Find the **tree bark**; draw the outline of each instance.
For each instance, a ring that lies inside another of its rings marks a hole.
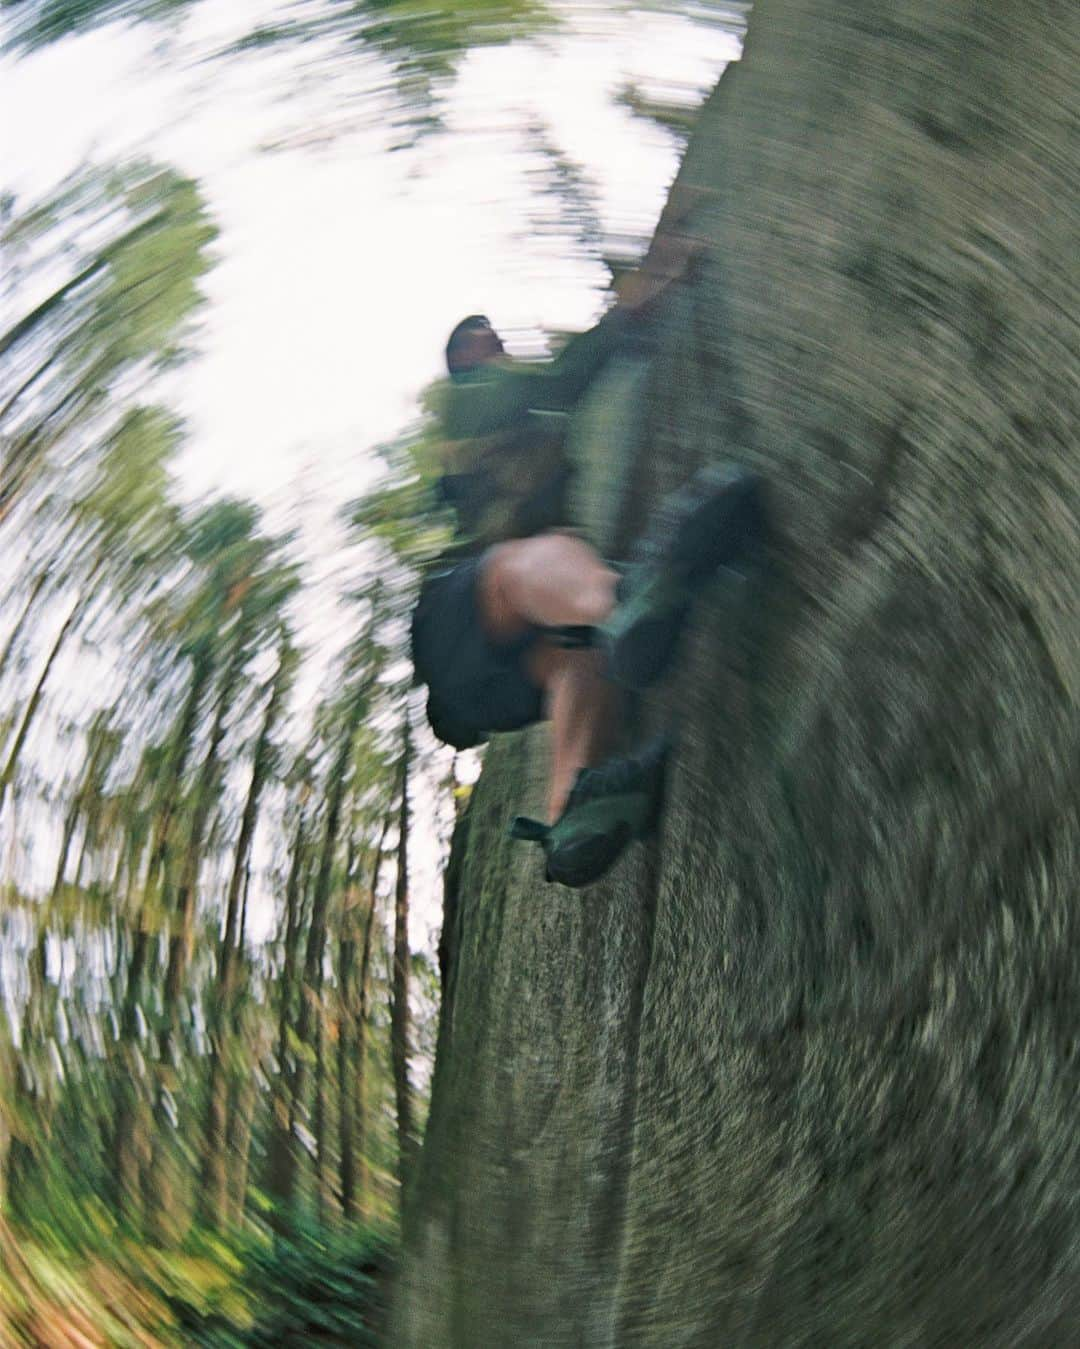
[[[161,805],[156,817],[147,866],[146,885],[143,907],[144,913],[155,887],[164,888],[171,866],[176,816],[179,808],[185,774],[194,736],[199,707],[214,670],[214,658],[205,650],[198,650],[193,658],[191,676],[166,769]]]
[[[219,690],[208,747],[193,790],[194,806],[172,912],[167,971],[165,981],[161,1057],[167,1061],[171,1055],[171,1043],[176,1033],[183,981],[191,951],[199,871],[203,860],[203,846],[220,779],[220,753],[227,722],[248,652],[242,614],[230,658]]]
[[[0,337],[0,356],[16,344],[54,311],[60,308],[72,292],[109,266],[123,250],[130,247],[141,238],[169,223],[169,211],[160,211],[140,222],[107,246],[86,266],[40,303]]]
[[[310,843],[307,833],[308,823],[301,812],[294,837],[285,896],[284,960],[279,982],[279,1017],[276,1061],[277,1072],[272,1089],[270,1138],[267,1159],[267,1189],[276,1202],[272,1218],[278,1231],[286,1232],[290,1223],[295,1189],[295,1160],[291,1111],[293,1073],[290,1066],[294,1057],[289,1046],[289,1035],[296,1009],[300,943],[303,915],[303,900]]]
[[[324,998],[324,981],[320,976],[318,990],[318,1002],[315,1014],[315,1070],[313,1124],[316,1210],[320,1226],[324,1229],[329,1226],[333,1212],[333,1199],[330,1175],[329,1143],[330,1125],[329,1077],[326,1049],[326,1010]]]
[[[98,820],[97,804],[101,798],[102,761],[111,752],[109,729],[112,713],[110,718],[91,727],[87,761],[65,816],[51,896],[53,900],[57,898],[63,885],[71,846],[80,817],[84,817],[88,836],[95,831]],[[75,884],[80,883],[84,862],[85,844],[80,856]],[[119,865],[114,880],[114,892],[118,893]],[[124,853],[121,847],[120,855],[121,861]]]
[[[398,1179],[404,1193],[411,1172],[416,1146],[411,1083],[409,1077],[409,981],[410,955],[408,941],[409,876],[408,864],[409,820],[408,790],[412,751],[408,707],[406,706],[403,725],[400,767],[400,798],[398,820],[397,874],[395,884],[395,913],[391,1000],[391,1055],[396,1107],[398,1150]]]
[[[193,788],[193,809],[174,893],[171,867],[162,864],[162,891],[169,924],[169,934],[158,1041],[158,1076],[156,1121],[152,1167],[155,1182],[147,1189],[152,1202],[150,1213],[161,1241],[170,1243],[180,1238],[192,1216],[185,1201],[189,1193],[182,1174],[186,1166],[177,1149],[178,1101],[175,1097],[174,1112],[165,1109],[165,1093],[178,1053],[182,991],[192,943],[197,884],[205,835],[209,823],[220,766],[220,750],[232,701],[244,662],[244,633],[242,628],[237,632],[217,697],[208,746]]]
[[[232,1087],[231,1106],[228,1112],[227,1146],[232,1165],[228,1174],[227,1209],[228,1226],[235,1232],[244,1220],[246,1205],[255,1109],[257,1102],[256,1075],[251,1071],[235,1080]]]
[[[283,1200],[288,1208],[295,1205],[300,1159],[295,1136],[296,1127],[308,1110],[308,1077],[305,1051],[314,1049],[314,1018],[321,1015],[322,965],[325,953],[332,878],[350,759],[358,726],[367,705],[367,685],[360,682],[347,700],[338,732],[338,744],[329,771],[326,788],[326,809],[315,878],[294,1033],[301,1052],[292,1057],[292,1069],[289,1081],[288,1148],[282,1159]]]
[[[359,888],[356,884],[354,842],[350,840],[339,930],[337,977],[337,1008],[338,1188],[342,1215],[346,1222],[354,1221],[356,1214],[355,1102],[354,1085],[355,1072],[356,962],[356,909]]]
[[[3,770],[0,774],[0,807],[4,802],[8,792],[13,786],[19,760],[42,699],[48,678],[65,642],[85,608],[88,596],[83,595],[76,600],[60,628],[40,673],[22,716]]]
[[[262,791],[270,771],[272,756],[272,737],[290,685],[291,665],[284,644],[253,757],[252,774],[239,830],[227,892],[225,926],[218,954],[217,991],[212,1016],[207,1114],[204,1130],[202,1196],[201,1202],[203,1221],[212,1226],[220,1226],[228,1212],[228,1118],[229,1080],[228,1049],[234,1033],[234,1008],[236,973],[243,937],[239,927],[241,896],[244,891]]]
[[[50,578],[50,570],[46,565],[38,573],[31,588],[25,604],[0,653],[0,677],[4,674],[13,653],[16,649],[27,622],[35,608],[42,591]]]
[[[543,794],[543,732],[495,742],[476,791],[460,888],[450,1032],[441,1039],[425,1146],[408,1215],[394,1344],[665,1346],[951,1343],[1035,1346],[1069,1342],[1080,1319],[1080,1151],[1076,1146],[1080,841],[1080,634],[1078,294],[1080,6],[1042,0],[990,8],[958,0],[762,0],[753,11],[745,62],[725,75],[705,109],[680,175],[704,249],[661,323],[622,542],[696,464],[735,455],[766,476],[774,525],[769,574],[753,585],[725,577],[702,599],[672,676],[643,701],[646,729],[682,716],[660,835],[583,895],[542,885],[539,861],[503,839],[507,818]]]
[[[341,1202],[345,1219],[350,1222],[363,1221],[367,1210],[366,1117],[366,1041],[368,1002],[368,978],[372,933],[383,850],[392,819],[388,816],[384,821],[374,855],[365,911],[360,923],[354,913],[343,930],[339,959],[341,1002],[339,1041],[339,1141]],[[359,961],[357,957],[357,926],[359,930]]]

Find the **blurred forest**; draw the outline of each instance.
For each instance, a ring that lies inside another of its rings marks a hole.
[[[36,201],[3,197],[0,229],[4,282],[0,345],[0,543],[5,560],[0,626],[0,1342],[33,1346],[374,1344],[392,1269],[400,1194],[422,1136],[440,996],[434,954],[409,949],[408,921],[418,808],[439,856],[468,794],[451,756],[430,738],[411,688],[405,643],[418,563],[444,544],[447,524],[423,508],[432,455],[430,410],[381,454],[386,469],[374,490],[343,512],[356,563],[335,599],[351,637],[329,666],[297,636],[312,588],[292,535],[271,533],[254,503],[226,496],[192,503],[176,491],[175,466],[189,433],[161,395],[169,374],[197,350],[203,279],[214,265],[216,229],[198,183],[159,163],[88,165]],[[326,0],[261,28],[219,59],[327,33],[379,60],[410,137],[438,122],[438,95],[468,47],[542,35],[560,16],[538,0],[478,0],[441,11],[407,0],[349,4]],[[190,0],[4,0],[7,52],[26,53],[107,22],[175,22]],[[573,167],[552,150],[549,182],[574,235],[600,250]],[[690,110],[649,104],[629,89],[621,97],[683,135]]]
[[[196,184],[146,164],[85,174],[6,223],[4,239],[21,294],[45,294],[4,335],[2,524],[7,554],[21,561],[5,599],[3,759],[0,788],[12,828],[31,840],[32,876],[6,875],[3,912],[4,1101],[0,1160],[6,1248],[3,1300],[14,1334],[30,1343],[131,1342],[173,1326],[185,1341],[252,1323],[261,1297],[246,1268],[276,1252],[266,1287],[277,1287],[304,1242],[342,1241],[341,1276],[348,1284],[393,1223],[398,1185],[423,1117],[409,1074],[409,1048],[425,1053],[438,1000],[432,962],[406,945],[411,794],[424,774],[447,775],[448,763],[414,725],[402,645],[411,572],[384,546],[349,603],[355,632],[311,718],[293,698],[302,653],[293,632],[303,581],[288,538],[267,534],[253,504],[224,498],[185,508],[170,496],[170,466],[185,432],[168,409],[145,400],[157,369],[182,358],[214,234]],[[251,906],[272,907],[276,932],[256,946],[247,937]],[[87,1259],[86,1286],[74,1302],[49,1280]],[[253,894],[253,856],[265,855]],[[39,885],[42,855],[52,878]],[[144,1289],[133,1303],[125,1282]]]

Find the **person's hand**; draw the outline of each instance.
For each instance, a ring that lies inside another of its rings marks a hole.
[[[619,306],[636,317],[651,308],[666,292],[671,285],[683,278],[691,262],[701,252],[702,240],[688,234],[671,232],[656,238],[642,267],[620,276],[615,286]]]
[[[657,296],[667,287],[665,279],[650,275],[641,267],[620,275],[614,287],[619,307],[630,314],[635,314]]]

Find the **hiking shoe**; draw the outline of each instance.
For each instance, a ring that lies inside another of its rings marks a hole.
[[[655,828],[662,800],[664,773],[670,742],[665,738],[652,743],[634,758],[615,758],[597,767],[580,771],[560,818],[551,826],[524,816],[515,817],[510,828],[511,837],[541,843],[546,856],[546,879],[577,888],[594,883],[610,869],[633,839],[645,837]]]
[[[721,568],[749,560],[763,542],[765,517],[760,477],[744,467],[726,462],[701,470],[666,503],[660,519],[636,550],[635,560],[618,583],[616,609],[599,631],[608,653],[608,672],[612,679],[633,689],[644,689],[661,677],[673,658],[694,596]]]

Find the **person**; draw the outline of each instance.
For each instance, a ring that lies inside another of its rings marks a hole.
[[[459,527],[456,549],[425,580],[412,618],[412,652],[417,678],[428,686],[428,718],[437,737],[460,749],[498,734],[548,719],[552,733],[546,822],[518,817],[511,835],[542,844],[548,878],[577,888],[601,878],[634,838],[645,837],[656,824],[668,747],[661,738],[632,755],[614,754],[623,721],[624,690],[648,688],[662,676],[673,658],[694,597],[718,569],[748,555],[764,531],[762,492],[757,476],[734,464],[715,465],[700,472],[662,509],[630,566],[614,566],[566,526],[565,422],[603,364],[628,336],[659,288],[639,287],[635,304],[618,305],[595,328],[572,339],[557,359],[544,365],[509,361],[499,336],[484,316],[471,314],[452,330],[445,354],[451,381],[442,417],[448,452],[441,494],[456,509]]]

